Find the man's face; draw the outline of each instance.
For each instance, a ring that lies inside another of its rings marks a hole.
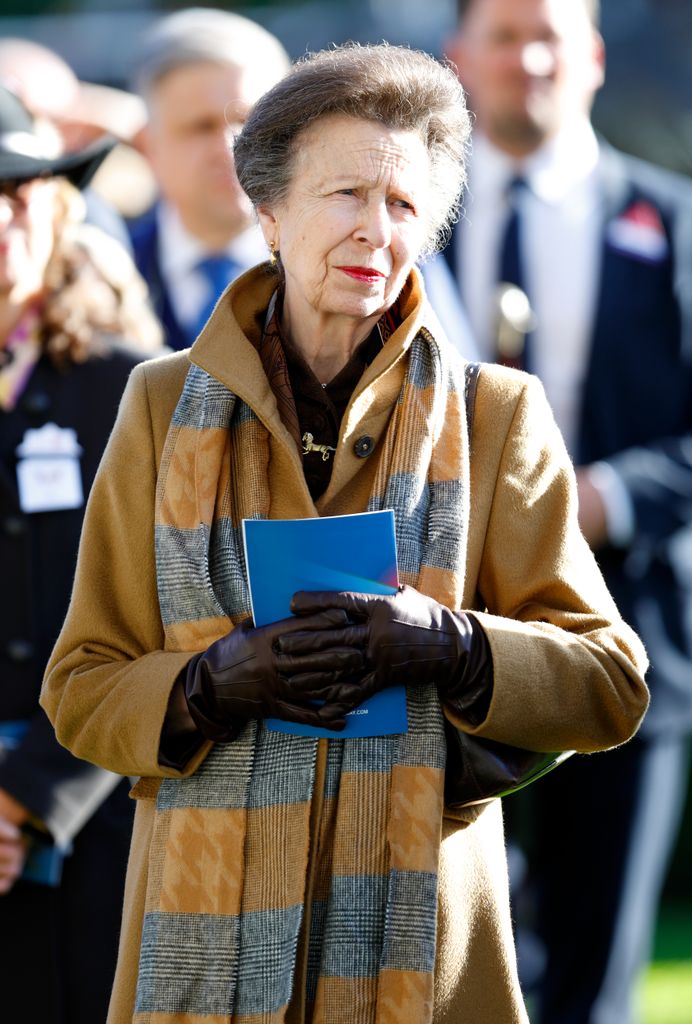
[[[194,235],[205,240],[212,236],[222,244],[244,230],[252,220],[251,204],[238,183],[233,166],[231,147],[233,136],[243,123],[251,106],[259,97],[248,76],[239,68],[208,62],[199,62],[172,69],[153,86],[150,98],[150,121],[145,134],[144,144],[162,194],[177,210],[186,228]]]
[[[576,115],[588,112],[595,92],[602,84],[604,60],[602,39],[594,28],[583,0],[474,0],[459,30],[446,47],[447,54],[457,65],[462,83],[468,90],[479,128],[500,148],[519,156],[528,154],[557,132],[563,124]]]

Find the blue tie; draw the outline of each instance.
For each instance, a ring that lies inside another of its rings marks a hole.
[[[204,276],[207,286],[207,295],[198,315],[197,321],[193,328],[195,338],[201,331],[209,317],[220,295],[240,269],[237,263],[226,254],[222,253],[208,256],[203,259],[196,265],[196,269]]]
[[[522,271],[521,248],[522,228],[520,210],[520,199],[522,191],[529,188],[522,176],[515,176],[509,181],[506,192],[509,208],[501,241],[498,264],[498,284],[502,291],[502,286],[511,285],[524,294],[528,306],[524,276]],[[510,315],[505,317],[502,303],[499,310],[497,340],[498,345],[497,362],[527,370],[528,358],[529,326],[521,317],[521,298],[514,293],[505,297]],[[515,312],[518,298],[520,311]],[[518,328],[523,323],[525,329]]]
[[[521,237],[521,221],[519,209],[521,191],[527,187],[523,177],[515,176],[509,182],[506,189],[506,196],[509,207],[509,211],[505,223],[500,253],[498,281],[504,283],[512,284],[524,290],[520,255]]]

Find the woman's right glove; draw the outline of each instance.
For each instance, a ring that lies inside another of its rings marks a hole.
[[[454,611],[409,586],[403,586],[394,594],[386,596],[346,592],[299,592],[293,596],[291,607],[299,616],[340,609],[354,625],[340,636],[340,641],[363,651],[365,669],[358,681],[361,702],[387,686],[399,684],[417,686],[436,685],[441,699],[455,711],[477,725],[487,714],[493,687],[493,667],[489,644],[483,629],[474,617],[462,611]],[[298,656],[303,649],[303,638],[298,632],[280,637],[278,643],[282,652]]]
[[[202,735],[217,742],[229,742],[241,731],[247,720],[274,717],[302,724],[339,730],[345,726],[345,714],[359,703],[358,687],[346,681],[363,670],[363,652],[344,642],[351,624],[347,613],[339,609],[332,609],[310,616],[289,618],[256,629],[248,618],[189,662],[184,677],[185,696],[191,717]],[[301,634],[301,654],[281,654],[277,641],[288,634]]]

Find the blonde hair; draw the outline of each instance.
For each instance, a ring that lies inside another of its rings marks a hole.
[[[65,180],[60,179],[56,198],[55,245],[45,273],[42,315],[42,344],[55,363],[82,362],[96,354],[104,354],[120,343],[152,355],[162,344],[162,330],[149,304],[147,288],[128,253],[119,242],[95,226],[84,223],[85,205],[81,194]]]

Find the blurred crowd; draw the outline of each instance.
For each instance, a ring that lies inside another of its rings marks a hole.
[[[581,526],[623,615],[644,639],[651,661],[652,706],[637,737],[616,751],[575,758],[505,806],[520,972],[534,1024],[636,1024],[638,979],[650,956],[658,909],[685,802],[692,712],[690,513],[692,506],[692,186],[687,180],[614,150],[593,131],[589,113],[606,71],[597,0],[458,0],[457,26],[445,42],[476,116],[464,213],[445,249],[420,267],[429,299],[452,344],[467,358],[502,362],[540,377],[577,471]],[[50,1024],[98,1024],[105,1021],[115,960],[132,816],[129,781],[78,760],[59,746],[38,701],[43,671],[68,605],[85,503],[130,370],[137,362],[192,345],[227,284],[270,255],[232,165],[231,141],[257,99],[287,73],[291,62],[280,40],[246,17],[220,10],[189,8],[158,19],[133,45],[131,91],[81,81],[58,53],[27,39],[0,37],[0,548],[6,586],[0,636],[0,980],[7,1019]]]

